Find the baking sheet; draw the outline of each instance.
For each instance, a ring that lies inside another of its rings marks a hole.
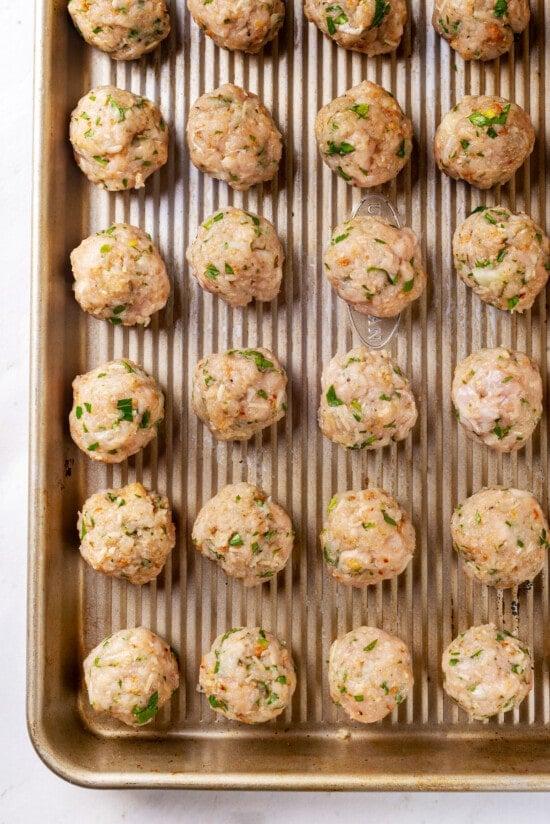
[[[63,0],[37,0],[32,416],[28,714],[31,737],[41,757],[64,778],[92,786],[138,786],[354,789],[549,789],[548,568],[528,588],[499,595],[466,579],[451,548],[449,522],[455,504],[487,482],[529,488],[547,507],[547,414],[524,451],[500,457],[468,441],[452,416],[450,386],[455,362],[480,346],[506,344],[528,352],[540,363],[547,406],[547,328],[545,293],[524,317],[508,317],[481,303],[452,272],[451,240],[455,226],[481,201],[527,211],[545,227],[550,198],[545,183],[550,112],[544,90],[550,87],[550,62],[544,52],[550,17],[543,0],[532,2],[533,20],[508,57],[490,64],[466,64],[432,31],[430,0],[409,3],[410,20],[398,55],[370,59],[339,49],[303,19],[300,1],[287,2],[287,19],[279,38],[257,57],[223,52],[200,33],[181,2],[172,2],[173,32],[159,51],[134,65],[118,64],[87,47],[73,30]],[[362,198],[322,164],[312,134],[317,109],[366,77],[392,91],[415,125],[413,159],[397,180],[381,188],[421,238],[430,276],[429,290],[402,319],[392,351],[413,382],[420,419],[410,439],[379,452],[346,452],[323,438],[316,423],[321,368],[331,357],[356,345],[344,304],[336,299],[322,273],[322,251],[333,226],[350,214]],[[140,193],[109,194],[90,186],[75,166],[67,139],[69,114],[83,92],[108,82],[157,100],[172,131],[169,163]],[[84,316],[72,297],[68,254],[81,238],[117,219],[143,226],[159,244],[173,281],[171,302],[147,330],[127,330]],[[92,491],[137,479],[172,498],[177,520],[178,544],[158,582],[141,589],[97,575],[80,561],[75,523],[79,506]],[[159,380],[167,396],[166,419],[157,443],[119,467],[94,466],[70,441],[67,422],[73,376],[110,358],[132,357]],[[199,173],[189,162],[184,139],[186,113],[198,95],[229,80],[259,94],[283,132],[285,149],[278,180],[243,195]],[[292,707],[273,724],[251,729],[216,718],[196,690],[199,658],[219,632],[238,624],[264,624],[289,642],[297,666],[298,684]],[[224,484],[243,479],[261,485],[290,512],[298,538],[289,567],[267,586],[246,590],[192,550],[189,533],[199,507]],[[338,586],[325,572],[317,543],[325,506],[335,492],[370,484],[383,486],[411,512],[417,531],[417,554],[400,578],[360,591]],[[82,693],[80,660],[102,637],[124,626],[143,623],[167,638],[180,656],[183,683],[153,728],[126,730],[92,714]],[[233,310],[202,291],[189,273],[183,253],[203,217],[230,202],[272,219],[287,251],[282,293],[274,303]],[[485,195],[438,174],[432,154],[433,134],[443,115],[466,93],[494,93],[515,100],[530,112],[538,135],[533,155],[511,183]],[[254,344],[273,348],[289,373],[289,410],[282,422],[245,444],[216,444],[189,407],[194,364],[205,353]],[[443,694],[439,664],[442,650],[460,630],[491,619],[518,633],[535,649],[534,689],[521,707],[484,725],[468,721]],[[330,701],[327,683],[328,649],[333,638],[364,622],[402,636],[413,652],[415,684],[412,696],[385,722],[364,728],[351,724]]]

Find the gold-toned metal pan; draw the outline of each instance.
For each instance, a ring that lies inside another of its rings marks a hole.
[[[548,406],[532,440],[522,452],[501,456],[468,440],[452,415],[450,385],[456,360],[485,345],[505,344],[530,353],[540,364],[547,392],[547,311],[544,293],[525,316],[491,312],[455,277],[450,244],[455,226],[481,201],[527,211],[544,227],[550,208],[550,189],[547,185],[550,71],[545,0],[532,0],[533,21],[506,57],[492,63],[464,63],[431,29],[431,1],[411,0],[406,34],[397,54],[371,59],[339,48],[304,19],[300,1],[287,2],[286,22],[278,38],[259,55],[247,56],[218,49],[190,19],[184,2],[172,2],[173,31],[159,50],[135,64],[116,63],[85,45],[68,19],[66,0],[37,0],[34,179],[32,425],[29,573],[28,724],[35,748],[50,767],[70,781],[95,787],[116,786],[308,789],[550,789],[549,567],[528,587],[498,593],[467,579],[452,550],[449,523],[455,504],[485,484],[503,483],[531,489],[546,509],[548,492]],[[323,244],[331,228],[353,211],[365,195],[329,171],[318,155],[312,128],[317,109],[366,77],[392,91],[414,123],[415,140],[411,163],[380,191],[421,239],[431,285],[403,316],[391,348],[401,367],[410,377],[419,407],[419,421],[408,440],[379,451],[349,452],[324,439],[316,423],[321,370],[333,355],[354,345],[347,311],[322,274]],[[70,111],[90,86],[110,82],[157,100],[172,131],[169,162],[140,192],[111,194],[89,185],[75,165],[67,139]],[[125,329],[85,316],[74,301],[68,255],[84,236],[124,219],[149,231],[166,259],[174,291],[167,307],[146,330]],[[170,497],[177,517],[178,545],[157,583],[140,588],[98,575],[80,560],[75,518],[84,499],[95,490],[136,479]],[[167,395],[166,419],[158,440],[141,454],[114,468],[92,464],[71,442],[67,423],[73,376],[119,355],[131,357],[157,378]],[[285,150],[278,179],[242,195],[200,173],[190,164],[184,138],[187,111],[198,95],[229,79],[259,94],[283,131]],[[262,588],[245,589],[195,552],[190,541],[191,526],[200,506],[224,484],[243,479],[260,484],[291,513],[298,540],[288,569]],[[218,719],[196,690],[200,656],[219,632],[240,624],[265,625],[287,640],[297,664],[298,686],[291,708],[274,723],[252,729]],[[368,482],[386,488],[411,513],[417,532],[417,552],[401,577],[363,590],[344,588],[326,574],[317,543],[328,501],[336,491],[364,487]],[[202,290],[188,272],[184,252],[203,218],[228,202],[261,213],[274,222],[287,250],[283,288],[276,302],[234,310]],[[438,173],[431,148],[436,124],[465,93],[497,92],[529,109],[538,135],[534,153],[510,184],[483,194]],[[194,366],[202,354],[240,346],[266,345],[276,352],[290,374],[288,413],[278,425],[244,444],[215,442],[190,409],[190,385]],[[81,660],[109,632],[134,624],[145,624],[169,640],[180,658],[181,687],[153,725],[134,731],[92,713],[82,688]],[[440,653],[458,632],[490,619],[518,633],[534,648],[534,689],[519,709],[484,724],[470,722],[442,693]],[[333,638],[362,623],[378,625],[404,638],[414,657],[415,690],[390,718],[373,726],[352,725],[330,700],[327,682],[328,650]]]

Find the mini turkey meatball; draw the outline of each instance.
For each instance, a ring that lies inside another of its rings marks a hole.
[[[201,509],[193,526],[192,539],[196,549],[206,557],[218,562],[228,576],[243,579],[244,586],[252,586],[266,582],[283,569],[287,562],[293,547],[293,528],[288,514],[259,488],[246,482],[227,485]]]
[[[378,85],[369,81],[364,81],[332,101],[318,112],[315,124],[315,135],[323,161],[344,180],[352,185],[360,187],[373,187],[393,179],[408,161],[412,148],[412,125],[410,119],[406,117],[394,97]]]
[[[407,17],[407,10],[405,0],[362,0],[341,0],[338,5],[329,0],[304,0],[304,13],[309,20],[317,25],[323,33],[345,48],[373,56],[395,51],[399,45]]]
[[[395,317],[421,295],[425,288],[427,277],[423,265],[420,247],[415,235],[410,228],[398,229],[382,218],[359,215],[334,228],[330,244],[325,252],[324,263],[327,278],[339,296],[357,311],[377,317]]]
[[[509,51],[513,42],[514,34],[522,32],[527,26],[530,18],[529,0],[454,0],[435,0],[432,20],[435,29],[466,60],[492,60]]]
[[[296,686],[296,678],[292,658],[285,646],[273,633],[258,627],[252,628],[232,628],[216,638],[211,648],[202,658],[199,674],[199,690],[205,694],[212,709],[229,719],[248,724],[264,723],[278,717],[290,703]]]
[[[467,574],[485,584],[499,588],[507,588],[517,586],[539,574],[544,564],[549,533],[548,524],[539,504],[533,495],[526,491],[513,488],[492,487],[482,489],[467,499],[456,508],[452,516],[451,529],[454,546],[461,557]]]
[[[108,637],[89,653],[83,664],[85,681],[91,706],[97,713],[106,713],[126,725],[136,727],[150,723],[164,704],[168,701],[179,685],[179,673],[176,659],[168,644],[153,632],[144,627],[123,629]]]
[[[81,555],[96,571],[127,580],[132,584],[141,585],[155,579],[162,570],[168,557],[175,545],[175,529],[168,499],[154,492],[150,492],[140,483],[134,483],[118,489],[110,489],[94,494],[85,501],[78,519]]]
[[[272,301],[278,294],[281,282],[284,257],[283,249],[273,225],[266,219],[234,207],[228,207],[215,213],[202,223],[196,237],[187,250],[187,260],[193,273],[203,288],[220,297],[234,307],[243,307],[253,300]]]
[[[535,132],[528,114],[517,104],[495,96],[466,96],[445,116],[436,131],[434,147],[436,160],[440,169],[452,178],[462,179],[480,189],[487,189],[510,180],[532,152],[535,140]]]
[[[320,537],[322,553],[331,574],[341,583],[361,587],[398,576],[405,569],[414,554],[415,546],[415,533],[409,516],[392,496],[380,489],[374,488],[357,491],[350,491],[334,495],[328,506],[328,513]]]
[[[73,405],[69,418],[71,435],[76,445],[92,459],[106,463],[119,463],[141,450],[157,435],[157,426],[162,422],[164,413],[164,396],[155,380],[133,361],[121,359],[109,362],[83,375],[77,376],[73,382]]]
[[[548,279],[550,267],[550,243],[540,227],[525,213],[514,214],[502,206],[482,207],[477,208],[455,231],[453,242],[454,263],[460,277],[483,300],[499,309],[522,313],[531,307],[536,297],[545,286]]]
[[[75,296],[82,309],[98,318],[108,319],[112,324],[130,326],[138,324],[148,326],[152,315],[164,307],[171,291],[165,265],[150,236],[139,228],[125,224],[116,224],[85,239],[71,254],[71,264],[75,282],[74,286]]]
[[[518,706],[530,691],[532,684],[532,655],[527,645],[504,629],[498,629],[493,623],[472,627],[453,641],[442,654],[442,666],[445,690],[473,719],[484,720],[498,713],[508,711]]]
[[[413,677],[411,657],[406,644],[400,639],[374,627],[361,626],[333,642],[330,651],[328,677],[331,698],[354,720],[363,723],[373,723],[383,719],[405,700],[413,685]]]
[[[187,4],[192,17],[199,26],[218,46],[233,51],[241,51],[254,54],[260,51],[267,43],[275,38],[284,21],[285,7],[282,0],[241,0],[237,3],[226,0],[210,0],[206,3],[202,0],[187,0]]]
[[[143,188],[147,178],[166,163],[168,154],[168,129],[156,104],[145,98],[112,86],[103,86],[92,90],[79,101],[71,116],[70,137],[77,164],[90,181],[112,191]]]
[[[267,348],[252,349],[235,349],[207,356],[200,361],[195,369],[192,394],[193,409],[201,420],[208,426],[214,436],[220,440],[247,440],[258,432],[280,420],[286,412],[286,393],[287,377],[285,371],[275,356]]]
[[[90,0],[69,0],[68,10],[77,29],[87,43],[107,53],[116,60],[134,60],[156,48],[170,33],[170,18],[165,0]]]
[[[276,175],[282,151],[282,138],[270,114],[257,96],[235,85],[228,83],[198,98],[190,111],[186,131],[191,160],[198,169],[215,178],[226,181],[233,189],[244,191],[256,184],[270,180]]]
[[[399,367],[385,350],[375,351],[361,345],[344,355],[336,355],[324,369],[321,380],[321,397],[318,415],[320,428],[325,436],[336,443],[351,449],[376,449],[404,439],[415,425],[417,414],[415,399],[408,380]]]
[[[540,419],[542,412],[542,381],[537,365],[525,354],[499,347],[494,349],[484,349],[472,354],[458,364],[455,370],[452,386],[452,396],[456,417],[469,435],[500,452],[510,452],[522,448],[531,436]]]

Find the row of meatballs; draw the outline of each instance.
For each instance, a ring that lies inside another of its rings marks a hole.
[[[427,276],[418,240],[411,228],[398,228],[379,217],[357,215],[335,227],[323,258],[324,270],[328,280],[338,296],[359,312],[377,317],[397,316],[424,292]],[[454,263],[459,276],[483,300],[504,311],[524,313],[547,284],[550,267],[550,242],[539,226],[525,213],[514,213],[502,206],[488,207],[480,206],[456,229],[453,244]],[[84,240],[71,254],[75,296],[83,310],[114,325],[148,325],[152,315],[164,307],[169,297],[170,283],[162,257],[148,234],[136,227],[125,224],[115,224]],[[226,207],[207,217],[187,251],[188,266],[201,287],[235,307],[243,307],[253,300],[268,302],[276,298],[281,286],[285,252],[273,225],[263,217],[234,207]]]
[[[170,33],[170,20],[166,0],[69,0],[68,9],[77,28],[87,42],[118,60],[136,59],[153,50]],[[469,0],[434,0],[433,24],[437,32],[466,59],[491,60],[510,50],[514,35],[527,27],[530,17],[529,0],[479,0],[475,4]],[[364,0],[360,4],[354,0],[304,0],[304,14],[327,36],[342,47],[372,56],[392,52],[399,46],[407,17],[406,0]],[[197,25],[222,48],[256,54],[276,36],[284,21],[285,6],[282,0],[242,0],[237,4],[223,0],[187,0],[188,9]]]
[[[515,587],[536,577],[543,569],[550,536],[546,519],[538,502],[531,493],[514,488],[488,487],[470,496],[455,509],[451,523],[453,544],[463,561],[465,574],[487,585],[501,589]],[[154,580],[162,570],[177,540],[168,498],[144,488],[141,483],[132,483],[124,487],[97,492],[87,499],[78,518],[81,556],[96,570],[139,586]],[[227,575],[242,581],[246,587],[260,585],[270,580],[286,566],[293,548],[295,535],[288,513],[261,489],[245,481],[225,486],[201,508],[192,529],[192,543],[203,556],[219,564]],[[330,501],[320,538],[320,546],[328,570],[338,582],[355,587],[366,587],[401,574],[412,559],[416,545],[415,532],[410,516],[391,495],[380,488],[337,493]]]
[[[352,450],[377,449],[405,439],[416,423],[417,405],[408,378],[386,350],[376,351],[361,346],[332,358],[322,373],[318,421],[323,434],[335,443]],[[542,415],[542,380],[537,364],[524,353],[499,347],[474,352],[457,365],[452,382],[452,398],[456,417],[468,435],[497,451],[511,452],[523,447],[531,436]],[[73,405],[69,417],[71,434],[76,444],[92,459],[106,463],[119,463],[139,451],[154,438],[164,415],[164,396],[155,379],[129,359],[110,361],[73,380]],[[266,348],[242,348],[205,356],[196,364],[192,385],[192,407],[218,441],[244,441],[280,420],[287,410],[287,374],[274,354]]]
[[[167,162],[169,137],[168,128],[157,105],[150,100],[113,86],[103,86],[93,89],[81,98],[71,116],[70,137],[78,165],[91,181],[112,192],[143,187],[147,178]],[[321,108],[315,120],[315,136],[323,161],[348,184],[365,188],[377,186],[394,179],[410,159],[413,146],[413,126],[393,95],[375,83],[365,80]],[[282,153],[282,137],[271,115],[257,96],[231,83],[227,83],[198,98],[190,110],[186,130],[190,159],[197,168],[237,190],[246,191],[252,186],[272,179],[276,176]],[[436,130],[434,145],[435,157],[440,169],[450,176],[484,189],[507,182],[533,151],[535,132],[529,116],[518,104],[497,96],[473,96],[467,95],[446,115]]]
[[[260,627],[230,628],[216,638],[200,664],[198,690],[205,694],[211,710],[229,719],[248,724],[264,723],[278,717],[290,703],[297,683],[292,657],[285,645],[272,633]],[[179,671],[176,657],[164,640],[145,627],[120,630],[108,637],[89,653],[84,662],[84,673],[90,703],[95,712],[106,713],[129,726],[138,727],[150,723],[179,686]],[[453,640],[442,655],[443,686],[446,692],[473,718],[482,720],[517,707],[530,691],[532,684],[532,655],[528,645],[507,631],[487,624],[473,627]],[[407,645],[399,638],[377,628],[362,625],[334,641],[331,646],[328,667],[328,680],[331,699],[354,721],[369,723],[380,721],[405,701],[413,686],[412,659]]]

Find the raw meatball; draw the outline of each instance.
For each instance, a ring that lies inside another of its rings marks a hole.
[[[168,129],[156,104],[144,98],[112,86],[103,86],[92,90],[79,101],[71,116],[70,138],[74,151],[76,162],[91,182],[102,185],[106,190],[113,191],[144,187],[147,178],[166,163],[168,154]]]
[[[96,570],[118,578],[127,579],[131,584],[141,585],[155,579],[161,571],[175,544],[175,531],[168,499],[144,488],[141,483],[134,483],[118,489],[111,489],[94,494],[85,501],[78,519],[78,530],[81,541],[80,551],[84,559]]]
[[[456,366],[452,386],[452,397],[457,418],[470,436],[501,452],[510,452],[523,447],[537,425],[542,413],[542,381],[537,365],[525,354],[501,348],[483,349],[469,356]]]
[[[412,125],[392,95],[376,84],[369,81],[364,81],[332,101],[318,112],[315,124],[315,133],[320,153],[325,163],[349,184],[361,187],[373,187],[393,179],[408,161],[412,148]]]
[[[509,50],[513,42],[514,33],[519,33],[527,27],[530,17],[529,0],[434,0],[433,24],[436,30],[466,60],[474,59],[485,60],[495,59]]]
[[[413,685],[413,677],[411,657],[406,644],[398,638],[374,627],[361,626],[333,642],[330,651],[328,676],[331,699],[340,705],[351,718],[362,723],[371,723],[379,721],[393,711],[395,707],[405,700]]]
[[[454,263],[459,275],[467,285],[471,286],[481,299],[501,309],[522,313],[531,307],[535,298],[546,285],[550,267],[550,243],[540,227],[525,213],[514,214],[502,206],[489,207],[479,207],[456,229],[453,242]]]
[[[464,562],[464,568],[467,574],[485,584],[501,588],[514,587],[538,575],[544,564],[549,533],[548,524],[538,502],[530,492],[512,488],[493,487],[482,489],[461,503],[453,513],[451,528],[454,546]]]
[[[257,53],[270,41],[275,38],[284,21],[285,7],[282,0],[240,0],[236,3],[231,0],[186,0],[189,10],[194,20],[217,45],[228,50]]]
[[[136,59],[156,48],[160,42],[166,38],[170,31],[170,19],[165,0],[69,0],[68,10],[76,27],[87,43],[107,53],[116,60],[131,60]]]
[[[473,627],[457,637],[442,654],[442,665],[445,691],[474,719],[483,720],[501,712],[507,711],[519,705],[530,691],[532,683],[532,657],[528,646],[505,630],[498,630],[493,623]]]
[[[226,181],[232,188],[243,191],[258,183],[271,180],[276,174],[282,151],[282,138],[270,114],[256,95],[228,83],[198,98],[190,111],[187,126],[187,138],[191,160],[198,169],[218,179]]]
[[[320,428],[325,436],[335,442],[351,449],[376,449],[404,439],[415,424],[417,417],[416,403],[407,378],[385,350],[373,351],[361,345],[344,355],[336,355],[324,369],[321,380],[321,398],[318,416]]]
[[[394,317],[422,294],[427,279],[417,238],[410,228],[400,229],[390,225],[388,221],[377,217],[357,216],[334,229],[329,247],[325,250],[324,263],[327,277],[339,296],[359,312],[378,317]]]
[[[279,361],[267,348],[252,349],[235,349],[205,357],[197,365],[195,370],[192,397],[193,410],[208,427],[218,440],[247,440],[261,430],[275,423],[284,416],[286,409],[286,394],[287,376]]]
[[[169,699],[179,684],[179,674],[177,662],[173,653],[165,641],[144,626],[131,629],[123,629],[108,637],[90,652],[83,665],[90,704],[95,711],[107,713],[122,722],[130,726],[142,726],[153,720],[159,710]]]
[[[407,16],[406,0],[361,0],[341,0],[338,5],[329,0],[304,0],[304,13],[311,22],[315,23],[322,32],[330,37],[337,43],[345,48],[364,53],[373,56],[394,51],[399,46]]]
[[[495,96],[466,96],[443,119],[436,131],[434,147],[436,160],[440,169],[454,179],[462,179],[480,189],[486,189],[509,180],[532,152],[535,140],[535,132],[528,114],[517,104]]]
[[[71,436],[78,447],[94,460],[106,463],[120,463],[146,446],[157,434],[157,425],[162,421],[164,413],[164,396],[155,380],[133,361],[121,359],[109,362],[83,375],[77,376],[73,382],[73,406],[69,417]]]
[[[264,218],[234,207],[227,207],[209,217],[200,227],[196,237],[187,250],[187,259],[193,273],[203,288],[219,296],[234,307],[244,306],[254,299],[262,301],[271,301],[277,296],[280,287],[284,257],[283,249],[272,224]]]
[[[275,635],[261,628],[233,628],[216,638],[209,652],[204,655],[201,662],[199,676],[199,689],[206,694],[211,708],[230,719],[249,724],[264,723],[277,717],[289,705],[296,686],[296,678],[292,658],[284,645]]]
[[[412,557],[415,549],[415,533],[409,515],[401,508],[396,500],[381,489],[373,488],[359,491],[352,491],[336,494],[328,504],[328,515],[320,536],[321,549],[331,574],[342,583],[361,587],[398,576],[405,569]]]
[[[271,578],[285,566],[293,548],[293,531],[290,519],[286,512],[260,489],[246,482],[226,486],[201,509],[193,526],[192,539],[198,551],[206,557],[218,562],[227,574],[243,580],[245,587],[263,583]]]
[[[148,234],[136,227],[125,224],[115,224],[106,229],[85,239],[71,254],[71,263],[75,282],[74,289],[76,299],[84,311],[88,312],[96,317],[108,319],[113,325],[131,326],[136,324],[149,325],[151,315],[163,308],[170,294],[170,285],[163,260]]]

